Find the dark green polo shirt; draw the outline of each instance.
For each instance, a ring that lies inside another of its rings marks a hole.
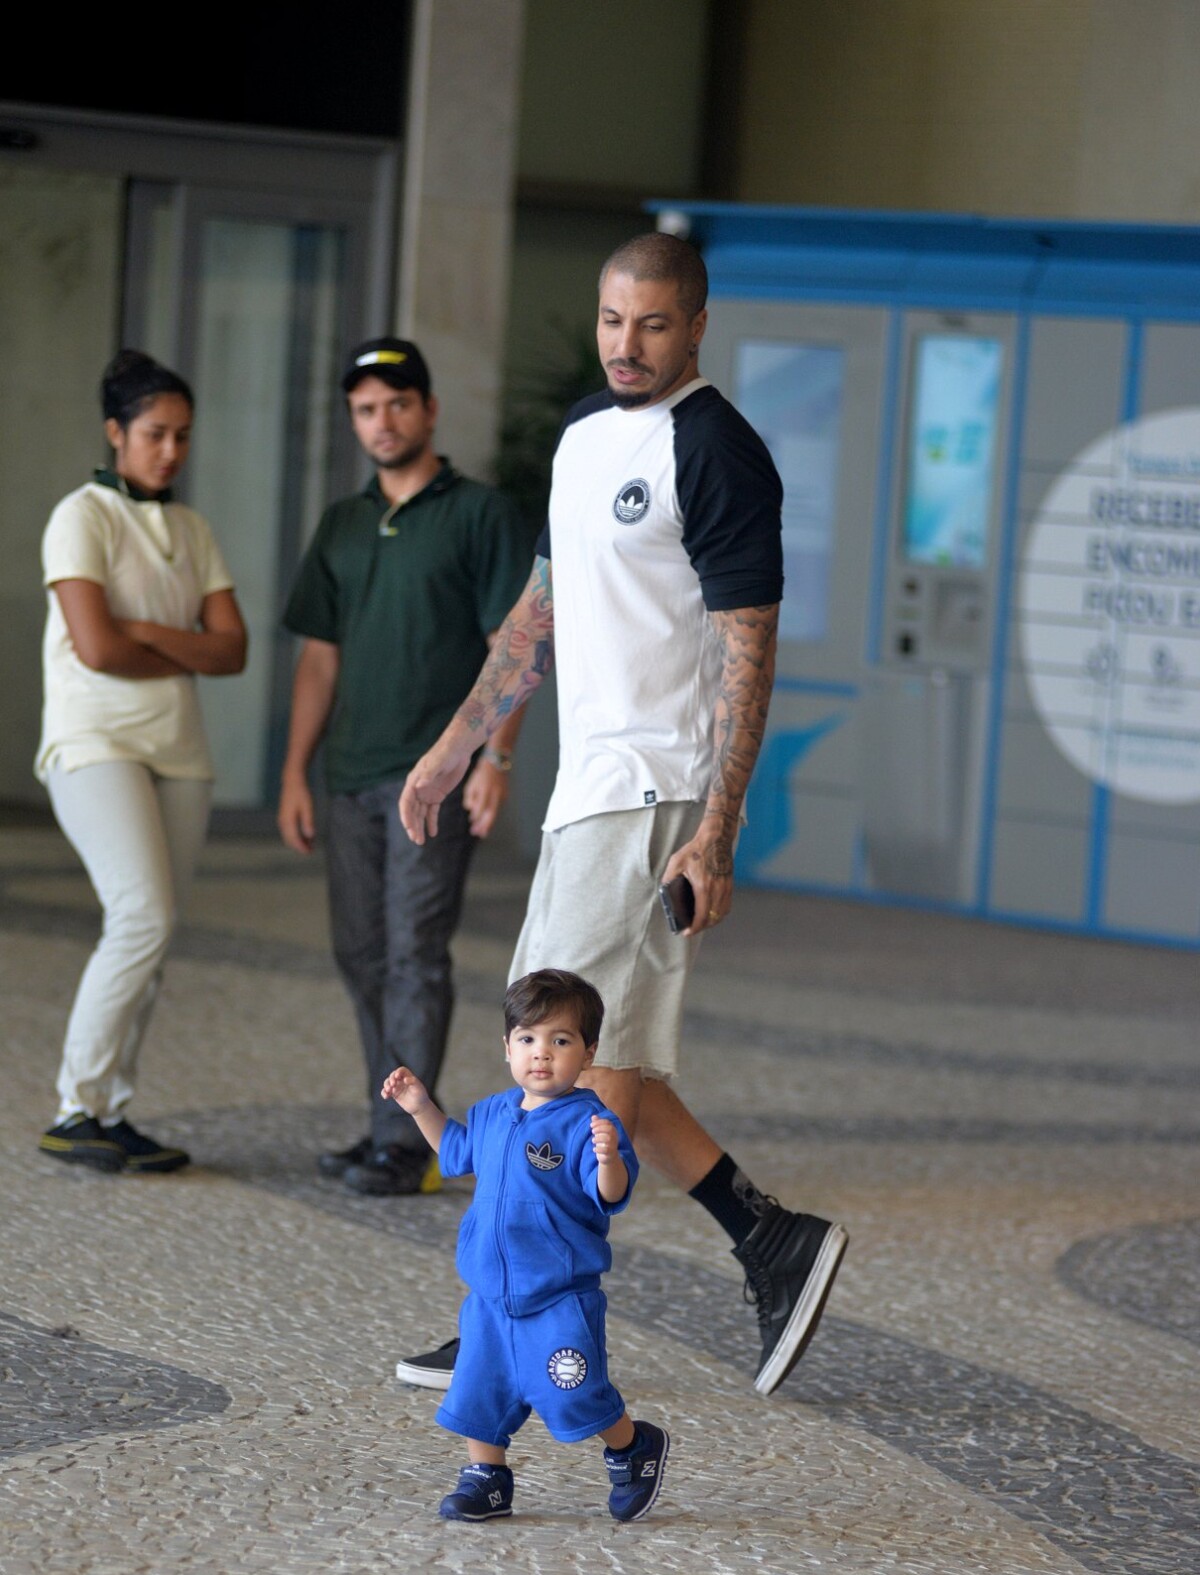
[[[340,661],[337,694],[325,741],[325,771],[331,792],[354,792],[404,774],[435,741],[472,687],[487,654],[486,635],[498,628],[527,581],[533,558],[532,536],[512,502],[493,488],[462,477],[446,463],[427,487],[393,512],[375,478],[362,494],[338,502],[325,511],[300,567],[282,622],[293,633],[338,645]]]

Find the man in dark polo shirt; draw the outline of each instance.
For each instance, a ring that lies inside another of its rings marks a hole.
[[[418,848],[400,827],[395,804],[406,773],[438,737],[473,684],[494,633],[521,590],[532,560],[532,541],[512,503],[492,488],[460,476],[432,447],[439,407],[420,350],[407,341],[381,337],[357,348],[341,381],[355,435],[377,470],[367,489],[326,509],[301,565],[282,621],[304,641],[295,672],[288,746],[277,820],[286,845],[311,854],[317,835],[308,769],[321,740],[330,807],[325,835],[334,955],[355,1009],[366,1067],[371,1129],[348,1150],[321,1155],[318,1169],[360,1193],[409,1194],[436,1185],[427,1147],[410,1116],[378,1095],[387,1074],[403,1061],[433,1090],[443,1058],[453,999],[449,942],[456,926],[474,840],[487,834],[504,799],[520,712],[482,750],[461,792],[443,808],[442,835]]]

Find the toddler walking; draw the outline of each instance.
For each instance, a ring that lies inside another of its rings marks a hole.
[[[607,1238],[609,1217],[627,1205],[639,1167],[621,1124],[590,1090],[575,1085],[595,1056],[604,1009],[598,992],[580,976],[545,968],[514,982],[504,996],[505,1054],[517,1086],[471,1106],[465,1126],[441,1113],[420,1081],[405,1067],[395,1069],[382,1090],[412,1116],[448,1176],[475,1174],[476,1192],[460,1228],[456,1266],[469,1291],[459,1315],[461,1350],[437,1421],[467,1439],[468,1464],[438,1511],[446,1519],[480,1521],[512,1514],[513,1476],[505,1457],[513,1434],[535,1409],[554,1438],[568,1443],[599,1435],[610,1480],[609,1512],[620,1522],[641,1519],[657,1499],[669,1446],[666,1430],[631,1418],[606,1372],[605,1297],[599,1279],[612,1263]]]

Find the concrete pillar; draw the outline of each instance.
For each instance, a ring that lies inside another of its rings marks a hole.
[[[497,443],[502,358],[509,282],[524,0],[416,0],[406,142],[397,320],[399,334],[414,339],[426,354],[442,409],[437,446],[465,472],[486,478]]]

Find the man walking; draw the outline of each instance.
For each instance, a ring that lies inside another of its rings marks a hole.
[[[383,337],[357,347],[341,381],[356,438],[376,468],[366,490],[327,508],[301,565],[282,621],[304,640],[295,672],[288,744],[277,820],[285,844],[311,854],[317,834],[308,768],[322,738],[329,803],[326,843],[333,950],[355,1010],[366,1068],[370,1121],[368,1133],[349,1149],[320,1156],[319,1171],[360,1193],[404,1195],[435,1185],[429,1150],[410,1117],[379,1092],[394,1067],[406,1063],[432,1091],[443,1059],[453,999],[449,942],[456,926],[474,840],[489,833],[504,797],[519,718],[514,714],[483,750],[463,788],[446,795],[442,834],[434,844],[414,845],[399,828],[394,805],[406,772],[439,735],[469,691],[495,631],[528,574],[532,546],[514,506],[495,490],[460,476],[432,447],[439,409],[426,364],[415,344]]]
[[[760,438],[697,370],[705,324],[706,272],[698,251],[677,237],[649,233],[619,247],[601,272],[597,342],[609,387],[570,411],[556,449],[549,516],[525,590],[506,620],[470,695],[435,745],[409,774],[400,803],[402,822],[417,846],[442,833],[445,809],[479,742],[514,715],[554,662],[558,678],[560,762],[524,926],[512,965],[513,977],[543,966],[566,967],[591,979],[617,1010],[586,1080],[634,1137],[638,1155],[680,1185],[727,1231],[757,1305],[763,1351],[754,1386],[769,1394],[795,1365],[815,1329],[848,1239],[841,1225],[787,1210],[757,1188],[691,1115],[670,1086],[677,1067],[684,985],[701,934],[730,913],[733,888],[733,854],[747,785],[761,745],[773,681],[782,572],[780,480]],[[658,906],[657,885],[681,874],[690,884],[696,908],[682,940],[669,932]],[[399,1365],[408,1381],[443,1387],[455,1355],[453,1344]]]

